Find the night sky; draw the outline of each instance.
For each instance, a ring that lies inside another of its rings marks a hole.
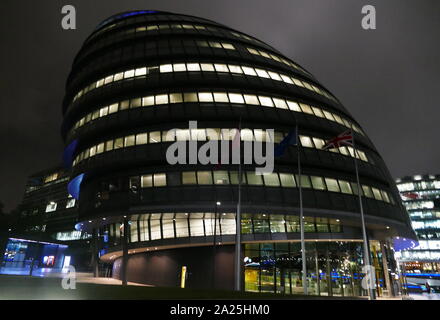
[[[277,0],[167,1],[93,0],[38,1],[0,0],[0,115],[1,145],[0,168],[0,201],[6,204],[6,211],[13,209],[22,198],[27,175],[60,164],[63,146],[60,135],[61,109],[65,82],[74,57],[85,39],[99,22],[118,12],[137,9],[162,10],[199,16],[219,22],[265,41],[307,69],[325,86],[338,97],[364,129],[380,152],[394,177],[423,173],[440,173],[439,165],[440,155],[437,142],[439,138],[440,92],[440,0],[412,0]],[[377,12],[377,29],[368,31],[361,29],[361,7],[368,4],[375,5]],[[77,12],[77,30],[63,30],[61,26],[61,7],[68,4],[75,5]]]

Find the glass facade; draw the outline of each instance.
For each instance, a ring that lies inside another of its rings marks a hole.
[[[219,236],[226,235],[235,235],[236,229],[235,213],[209,213],[155,213],[139,215],[136,219],[129,220],[130,229],[129,236],[129,242],[139,242],[175,238],[198,237],[213,236],[215,227],[215,234]],[[242,234],[246,235],[254,234],[299,233],[299,218],[295,216],[271,214],[254,214],[242,213]],[[333,233],[337,234],[342,232],[342,226],[337,219],[305,217],[305,232],[312,233]],[[115,245],[120,244],[121,238],[120,231],[124,226],[120,223],[113,223],[105,226],[101,228],[99,233],[102,237],[104,243]],[[214,220],[216,215],[217,222]]]
[[[309,294],[323,296],[364,296],[368,294],[362,287],[361,282],[363,278],[362,268],[363,264],[362,252],[362,243],[353,241],[327,241],[323,242],[313,241],[306,241],[307,286]],[[290,294],[303,294],[301,246],[300,242],[276,242],[274,243],[260,243],[244,244],[244,276],[245,290],[252,292],[266,292]],[[378,294],[383,287],[382,258],[380,253],[373,252],[373,259],[376,269]]]
[[[405,262],[405,266],[408,271],[425,271],[440,272],[440,176],[436,175],[418,175],[410,177],[405,177],[396,181],[401,197],[403,203],[409,213],[413,227],[419,239],[419,245],[413,249],[404,251],[397,254],[400,259]]]

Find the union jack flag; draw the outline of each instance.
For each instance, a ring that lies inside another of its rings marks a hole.
[[[348,130],[331,139],[326,142],[322,149],[325,150],[329,149],[338,148],[345,145],[349,145],[352,146],[353,144],[353,136],[351,130]]]

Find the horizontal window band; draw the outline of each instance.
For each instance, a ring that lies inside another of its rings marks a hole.
[[[168,134],[172,131],[155,131],[143,132],[107,140],[81,151],[75,158],[72,165],[75,166],[81,162],[102,153],[124,148],[148,144],[173,142],[178,141],[199,141],[222,140],[234,140],[237,129],[215,128],[199,128],[191,130],[187,129],[178,129],[174,134]],[[261,142],[270,141],[268,133],[263,129],[251,129],[243,128],[240,134],[241,141],[254,141]],[[365,153],[358,149],[354,150],[351,146],[343,146],[339,148],[328,149],[326,152],[340,153],[345,156],[354,157],[368,163],[369,161]],[[325,144],[325,140],[320,138],[300,135],[300,142],[303,147],[321,150]],[[279,143],[288,133],[276,131],[274,134],[274,143]]]
[[[74,124],[69,134],[93,120],[104,117],[117,112],[140,107],[153,107],[162,105],[182,103],[218,103],[268,107],[288,110],[301,113],[307,114],[334,122],[351,129],[360,134],[365,135],[359,127],[351,121],[334,113],[321,108],[287,99],[280,98],[262,95],[247,94],[232,92],[213,92],[205,91],[203,92],[188,92],[180,93],[180,92],[165,94],[159,94],[133,98],[113,103],[107,106],[104,106],[84,116]]]

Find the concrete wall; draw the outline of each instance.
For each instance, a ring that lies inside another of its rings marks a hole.
[[[213,284],[212,276],[213,272],[213,247],[196,247],[194,248],[183,248],[136,254],[129,256],[127,271],[127,280],[130,282],[135,282],[160,286],[180,286],[180,276],[182,266],[186,266],[188,275],[186,282],[186,288],[212,288]],[[217,246],[215,258],[215,280],[214,284],[215,288],[220,289],[232,290],[234,285],[234,246]],[[122,258],[115,260],[113,267],[113,277],[120,280],[120,270]]]

